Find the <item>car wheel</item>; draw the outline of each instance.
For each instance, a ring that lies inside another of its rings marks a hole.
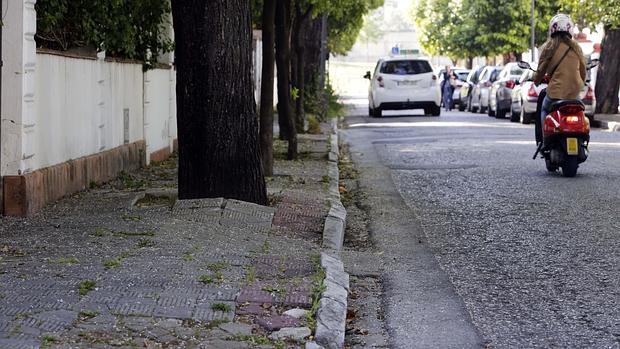
[[[505,118],[507,113],[506,110],[501,109],[497,109],[496,113],[495,111],[495,116],[497,119],[501,119]]]
[[[441,108],[438,106],[434,106],[430,107],[431,116],[440,116],[441,112]]]
[[[380,107],[376,107],[378,108],[374,108],[373,111],[374,118],[381,118],[382,116],[382,111]]]
[[[530,113],[526,113],[522,107],[522,109],[520,115],[520,122],[523,124],[530,124],[532,121],[532,116],[534,116]]]
[[[513,122],[519,122],[520,120],[520,115],[519,113],[515,113],[514,110],[513,106],[511,103],[510,114],[510,121]]]
[[[488,107],[487,105],[486,112],[487,110],[487,115],[490,117],[494,117],[495,115],[495,111],[493,111],[490,105],[490,103]]]

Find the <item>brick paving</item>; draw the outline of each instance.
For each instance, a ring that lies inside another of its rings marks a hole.
[[[2,218],[0,224],[0,348],[133,348],[137,347],[242,348],[301,347],[300,343],[289,341],[285,343],[266,339],[271,332],[283,326],[305,326],[306,318],[295,319],[282,315],[288,308],[311,308],[323,221],[326,214],[327,137],[302,135],[299,142],[303,160],[291,162],[276,160],[275,177],[267,183],[276,206],[263,207],[234,200],[213,199],[181,201],[170,207],[163,201],[131,206],[137,196],[147,190],[175,191],[175,162],[168,162],[139,171],[116,181],[63,199],[49,206],[36,216],[28,219]]]

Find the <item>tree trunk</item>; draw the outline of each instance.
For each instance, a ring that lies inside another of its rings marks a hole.
[[[320,80],[322,75],[321,68],[324,67],[322,55],[322,29],[323,21],[322,16],[309,21],[304,30],[302,36],[305,45],[303,70],[304,74],[304,113],[310,107],[313,113],[316,113],[319,118],[322,118],[325,113],[324,109],[325,105],[322,95],[323,89]]]
[[[265,0],[263,4],[262,25],[262,45],[263,59],[261,85],[260,124],[260,140],[263,169],[265,176],[273,176],[273,104],[275,51],[274,26],[276,4],[276,0]]]
[[[294,85],[297,89],[297,97],[295,101],[296,126],[297,132],[301,133],[304,132],[305,120],[304,102],[305,86],[304,65],[305,67],[305,44],[304,35],[306,28],[306,23],[311,14],[312,6],[310,6],[304,11],[298,1],[296,7],[295,25],[294,25],[292,41],[295,52],[295,69],[292,70],[295,77],[294,81],[295,81]]]
[[[288,149],[287,158],[290,160],[297,158],[297,133],[295,127],[294,116],[291,107],[290,60],[291,60],[290,39],[291,0],[277,0],[276,5],[275,30],[275,40],[277,75],[278,98],[278,109],[280,128],[280,133],[285,132],[285,137],[288,141]]]
[[[607,114],[614,114],[618,113],[618,95],[620,84],[620,66],[618,63],[618,57],[620,57],[620,29],[612,29],[606,25],[605,34],[601,46],[601,51],[596,80],[595,93],[597,101],[596,108],[596,113]]]
[[[245,0],[213,0],[201,2],[185,0],[172,0],[172,10],[175,34],[177,79],[177,119],[179,147],[178,193],[180,199],[215,197],[232,198],[262,204],[267,204],[266,188],[262,169],[258,137],[258,126],[251,74],[251,27],[249,2]]]
[[[473,57],[467,57],[466,60],[466,68],[468,69],[472,69],[473,65]]]

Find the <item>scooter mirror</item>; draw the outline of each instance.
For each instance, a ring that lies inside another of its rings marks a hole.
[[[531,69],[531,67],[529,63],[524,61],[520,61],[519,60],[518,65],[521,69]]]

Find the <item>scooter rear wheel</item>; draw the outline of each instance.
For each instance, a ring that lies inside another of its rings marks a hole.
[[[568,156],[566,162],[562,167],[562,173],[564,177],[575,177],[577,173],[578,166],[579,164],[577,156]]]
[[[552,164],[551,160],[547,158],[545,158],[545,162],[546,168],[548,172],[555,172],[558,170],[558,166]]]

